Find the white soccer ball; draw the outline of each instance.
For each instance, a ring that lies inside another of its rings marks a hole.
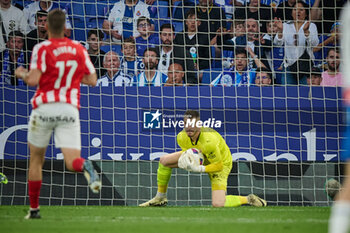
[[[325,188],[327,190],[325,190],[328,196],[332,199],[337,195],[341,188],[341,184],[336,180],[334,179],[330,179],[326,181]]]
[[[197,165],[203,165],[204,161],[204,157],[202,153],[198,149],[194,148],[191,148],[187,150],[183,153],[186,153],[189,158],[191,161],[191,163],[193,163]]]

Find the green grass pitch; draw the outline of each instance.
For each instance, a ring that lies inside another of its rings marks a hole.
[[[238,233],[326,233],[330,211],[330,207],[273,207],[259,208],[246,206],[242,207],[234,208],[190,207],[155,207],[151,208],[131,207],[103,206],[42,206],[41,211],[42,219],[28,220],[23,219],[28,206],[0,206],[0,233],[10,233],[14,232],[19,233],[72,233],[76,232],[83,233],[106,233],[110,232],[131,233],[183,233],[187,232],[192,233],[221,233],[225,232]]]

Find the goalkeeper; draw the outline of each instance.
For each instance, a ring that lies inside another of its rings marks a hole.
[[[186,125],[186,122],[193,120],[197,121],[200,120],[199,113],[196,111],[188,110],[185,114],[185,129],[177,135],[177,141],[182,150],[182,151],[169,154],[161,157],[160,160],[157,175],[158,190],[156,196],[152,199],[139,205],[143,207],[152,206],[164,206],[168,203],[166,196],[167,189],[173,168],[179,167],[189,171],[198,172],[204,172],[208,173],[211,182],[212,194],[212,207],[236,207],[244,204],[248,204],[259,207],[262,207],[268,205],[266,201],[253,194],[246,196],[242,196],[226,195],[227,181],[232,168],[232,157],[228,146],[220,134],[213,129],[209,128],[199,128]],[[191,148],[196,148],[200,150],[204,157],[204,165],[201,165],[192,163],[184,164],[185,163],[181,157],[184,151]]]

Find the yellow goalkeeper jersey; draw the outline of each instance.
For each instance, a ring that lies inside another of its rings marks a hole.
[[[204,156],[205,162],[204,160],[204,165],[212,164],[217,163],[222,163],[225,167],[225,165],[232,166],[232,156],[229,148],[222,136],[215,130],[211,128],[201,128],[201,132],[198,138],[196,143],[192,143],[190,138],[186,134],[185,130],[182,130],[177,136],[177,144],[181,147],[182,151],[186,151],[186,150],[191,148],[195,148],[200,150]]]

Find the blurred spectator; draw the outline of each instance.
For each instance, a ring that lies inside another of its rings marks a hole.
[[[208,36],[204,33],[198,31],[198,27],[202,22],[196,17],[196,13],[192,8],[186,13],[186,17],[185,21],[186,27],[185,31],[177,34],[173,43],[179,46],[184,46],[185,48],[190,54],[197,70],[201,70],[210,68],[210,44]]]
[[[305,3],[297,1],[292,13],[293,21],[284,23],[280,20],[275,21],[278,32],[274,39],[274,44],[280,46],[284,45],[285,49],[286,72],[285,77],[282,77],[282,84],[307,84],[307,77],[309,74],[312,66],[312,59],[314,58],[312,49],[319,44],[316,25],[307,20],[308,15],[307,6]]]
[[[172,63],[172,58],[174,57],[173,53],[174,51],[173,46],[173,42],[175,35],[173,26],[169,24],[165,24],[161,26],[160,33],[161,45],[159,50],[160,52],[160,58],[158,68],[159,71],[165,74],[167,74],[169,65]],[[181,56],[182,58],[185,56]]]
[[[242,85],[248,86],[255,83],[256,69],[249,69],[248,66],[248,61],[247,52],[246,50],[241,48],[237,48],[235,52],[234,66],[229,70],[228,71],[224,71],[215,79],[211,82],[211,85],[214,86],[220,85],[227,86],[244,86]],[[258,60],[260,59],[256,58],[257,66],[259,68],[267,68]],[[250,52],[252,52],[251,49]]]
[[[88,53],[92,62],[93,63],[97,73],[98,78],[99,78],[106,72],[103,68],[103,61],[105,53],[104,51],[100,49],[101,44],[104,37],[104,36],[103,32],[99,29],[96,28],[89,30],[87,39],[88,47]]]
[[[144,52],[144,50],[148,47],[155,47],[159,45],[160,44],[159,39],[158,33],[153,32],[155,31],[150,31],[152,30],[151,23],[150,19],[147,18],[143,16],[142,16],[138,18],[137,23],[137,29],[140,35],[140,36],[136,38],[136,42],[137,54],[138,56],[142,56]]]
[[[321,86],[342,86],[343,84],[343,78],[339,68],[340,66],[340,51],[336,48],[332,48],[328,50],[327,58],[326,59],[328,67],[328,70],[324,71],[322,74],[322,79]]]
[[[111,36],[114,41],[128,38],[132,36],[134,39],[140,35],[137,29],[137,20],[142,16],[147,17],[145,18],[150,18],[150,15],[147,4],[139,0],[124,0],[115,3],[109,15],[108,20],[103,21],[103,28],[105,33]]]
[[[218,48],[222,48],[223,50],[222,55],[223,57],[222,66],[224,69],[228,69],[234,64],[232,64],[234,56],[233,51],[236,45],[236,41],[237,37],[243,36],[246,32],[245,27],[245,21],[235,20],[231,25],[231,29],[222,34],[222,40],[219,36],[217,42],[217,44]],[[223,46],[221,46],[221,39],[223,42]]]
[[[171,24],[163,24],[160,30],[160,34],[161,44],[159,48],[160,54],[160,58],[158,66],[158,70],[163,73],[167,75],[169,65],[172,63],[178,63],[182,65],[185,69],[185,77],[184,79],[186,84],[198,84],[198,80],[196,74],[194,63],[189,52],[183,47],[172,44],[175,37],[174,28]]]
[[[196,15],[197,13],[196,18],[200,20],[200,24],[198,26],[198,32],[209,32],[210,36],[209,41],[214,38],[217,34],[226,29],[226,17],[225,12],[221,7],[221,6],[215,3],[213,3],[213,0],[199,0],[199,4],[196,9]],[[185,19],[189,19],[187,17],[187,13]]]
[[[318,66],[323,66],[322,62],[325,60],[327,55],[330,48],[334,48],[340,46],[340,37],[339,32],[340,28],[340,24],[341,23],[337,22],[332,25],[331,29],[330,34],[325,35],[321,35],[319,38],[319,42],[318,46],[313,49],[314,54],[315,58],[315,65]]]
[[[274,12],[272,8],[270,6],[263,4],[258,0],[250,0],[250,2],[244,7],[237,7],[235,10],[235,19],[243,19],[243,20],[251,18],[256,20],[256,21],[261,24],[259,25],[261,33],[262,32],[266,32],[266,22],[270,21],[273,17]]]
[[[106,70],[106,73],[101,78],[97,80],[97,86],[130,86],[132,81],[130,77],[124,74],[120,69],[120,60],[118,54],[113,51],[110,51],[105,54],[103,62],[103,66]]]
[[[184,84],[184,71],[182,65],[177,63],[171,63],[168,70],[168,80],[167,80],[165,85],[163,86],[183,86]]]
[[[1,25],[2,37],[0,40],[0,51],[2,51],[5,49],[8,38],[10,32],[15,31],[20,31],[24,34],[26,34],[26,32],[27,24],[23,13],[20,9],[16,7],[11,4],[12,0],[0,0],[0,6]]]
[[[47,30],[45,26],[47,21],[48,14],[47,12],[43,10],[39,10],[36,14],[36,17],[35,24],[37,27],[37,28],[28,33],[25,42],[25,47],[28,52],[30,52],[32,51],[34,46],[39,43],[47,39],[48,39],[48,35]]]
[[[145,71],[136,76],[134,76],[133,84],[131,85],[136,86],[161,86],[165,84],[168,78],[167,75],[164,74],[157,70],[159,59],[159,54],[157,49],[155,48],[150,48],[150,47],[145,50],[143,58],[143,62],[145,66]]]
[[[277,19],[281,19],[282,22],[289,21],[293,20],[292,13],[294,6],[296,2],[296,0],[285,0],[287,1],[282,1],[277,7],[276,14],[275,12],[275,16]]]
[[[121,70],[130,77],[132,77],[132,78],[140,73],[144,70],[144,65],[141,58],[136,56],[136,49],[135,40],[132,38],[128,38],[124,40],[123,41],[122,46],[122,50],[123,56],[121,59]]]
[[[267,69],[261,68],[263,69],[259,69],[259,70],[256,74],[255,81],[255,85],[257,86],[261,86],[261,87],[265,86],[269,86],[273,83],[272,80],[271,72]]]
[[[245,24],[246,28],[246,35],[241,36],[236,38],[236,46],[243,47],[243,48],[247,47],[247,46],[251,48],[254,53],[254,56],[256,56],[263,62],[266,67],[270,67],[269,66],[266,56],[266,52],[271,50],[271,42],[272,41],[263,39],[263,37],[259,35],[259,28],[258,23],[255,19],[251,18],[247,19]],[[248,66],[249,68],[253,67],[257,69],[255,61],[254,63],[255,57],[249,57],[249,62]]]
[[[281,80],[283,75],[283,67],[284,55],[285,55],[284,51],[284,47],[282,46],[273,45],[271,50],[266,50],[265,53],[269,66],[272,70],[272,80],[273,78],[275,84],[281,84]],[[267,32],[262,39],[270,41],[269,43],[272,43],[277,32],[277,30],[276,26],[273,21],[271,21],[267,23]]]
[[[24,47],[24,35],[19,31],[11,31],[8,36],[8,40],[6,44],[7,48],[2,52],[0,53],[0,57],[1,61],[0,64],[1,78],[1,82],[5,84],[12,85],[25,85],[22,79],[18,79],[14,76],[14,72],[16,68],[22,66],[26,68],[28,60],[26,54],[23,49]]]
[[[310,77],[309,75],[307,78],[307,85],[310,86],[320,86],[322,79],[321,74],[321,70],[317,67],[313,67],[311,71]]]
[[[340,12],[347,1],[348,0],[323,0],[325,1],[321,1],[322,5],[321,7],[322,13],[320,20],[316,23],[318,26],[319,31],[323,34],[324,34],[330,31],[333,24],[335,22],[339,21]]]
[[[33,30],[37,29],[37,25],[35,24],[36,18],[36,13],[41,10],[43,10],[47,12],[51,12],[50,11],[58,8],[61,9],[60,5],[56,2],[54,2],[51,0],[40,0],[32,3],[26,6],[23,11],[25,19],[27,23],[26,33],[27,32],[28,33]],[[70,38],[72,26],[69,20],[67,13],[66,14],[66,25],[65,36]],[[64,8],[62,10],[66,12]]]
[[[231,20],[233,19],[234,11],[234,0],[214,0],[214,4],[215,3],[218,5],[222,6],[223,10],[224,9],[226,17],[226,19],[230,19]]]

